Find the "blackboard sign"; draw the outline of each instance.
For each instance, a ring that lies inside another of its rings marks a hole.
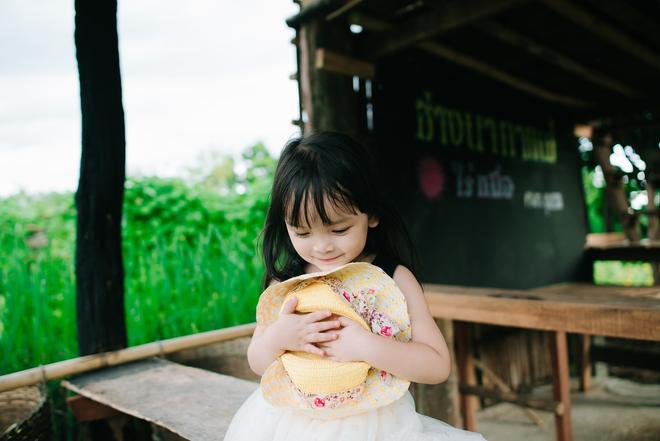
[[[583,248],[586,232],[586,224],[577,149],[571,122],[564,117],[561,109],[533,99],[497,82],[486,79],[422,53],[408,53],[377,66],[378,75],[374,82],[374,130],[380,153],[381,168],[391,192],[409,227],[420,258],[419,277],[424,282],[512,288],[526,288],[583,278]]]

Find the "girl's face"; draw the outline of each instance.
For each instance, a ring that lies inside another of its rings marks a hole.
[[[366,244],[368,229],[378,226],[378,219],[370,218],[367,214],[357,211],[353,213],[334,206],[326,201],[325,209],[331,221],[329,225],[324,225],[319,216],[310,210],[310,219],[311,225],[305,225],[297,227],[286,222],[286,228],[294,249],[301,258],[321,271],[331,270],[347,263],[352,262],[361,257]],[[307,209],[314,210],[312,206]]]

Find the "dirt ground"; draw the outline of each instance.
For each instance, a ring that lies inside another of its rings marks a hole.
[[[585,393],[572,392],[572,421],[574,441],[660,441],[660,385],[650,384],[641,384],[622,379],[606,377],[595,379],[593,389]],[[505,402],[480,411],[477,418],[477,429],[489,441],[555,441],[554,417],[550,412],[534,411],[543,421],[541,428],[531,420],[520,407]],[[546,386],[534,390],[534,395],[547,398],[551,396],[551,389]],[[575,383],[571,390],[578,390]]]

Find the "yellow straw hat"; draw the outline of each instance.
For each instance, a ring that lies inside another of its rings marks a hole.
[[[305,393],[337,393],[355,388],[365,381],[370,365],[363,362],[337,362],[325,359],[317,355],[305,352],[287,352],[281,356],[281,361],[289,377],[296,387]],[[296,312],[307,313],[324,310],[328,310],[337,315],[346,317],[356,322],[370,332],[370,327],[365,321],[350,305],[346,300],[340,298],[331,288],[328,284],[318,281],[314,281],[300,289],[291,292],[284,298],[282,307],[293,296],[297,296]]]
[[[404,296],[392,279],[379,268],[367,263],[359,262],[348,264],[331,271],[308,274],[293,278],[269,287],[261,296],[257,308],[257,324],[265,328],[277,320],[285,303],[293,296],[297,296],[296,312],[307,313],[322,310],[329,310],[334,314],[346,317],[358,323],[366,329],[386,337],[405,342],[411,339],[410,321]],[[315,417],[332,418],[354,414],[385,405],[401,397],[408,388],[409,382],[372,367],[364,362],[335,362],[307,352],[286,352],[269,366],[261,380],[262,394],[273,405],[309,410]]]

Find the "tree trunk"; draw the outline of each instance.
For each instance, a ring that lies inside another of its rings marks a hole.
[[[78,346],[81,355],[123,348],[127,343],[124,313],[124,273],[121,249],[121,228],[123,193],[125,174],[125,133],[119,64],[117,25],[117,0],[75,0],[75,42],[79,73],[82,117],[82,149],[79,184],[76,196],[77,226],[76,262]]]
[[[119,64],[117,25],[117,0],[75,0],[75,39],[80,85],[82,124],[82,148],[79,183],[76,195],[77,217],[76,268],[78,345],[81,356],[126,347],[127,341],[124,312],[124,274],[121,250],[121,227],[123,192],[125,176],[125,133]],[[92,440],[113,441],[122,427],[111,428],[105,421],[90,422],[89,433]]]

